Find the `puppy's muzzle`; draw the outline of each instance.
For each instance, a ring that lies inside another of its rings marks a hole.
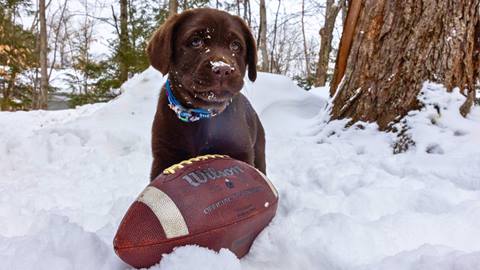
[[[209,66],[211,67],[211,71],[213,75],[213,77],[221,81],[228,80],[230,77],[235,71],[235,67],[231,64],[223,60],[216,60],[212,61],[209,61]]]

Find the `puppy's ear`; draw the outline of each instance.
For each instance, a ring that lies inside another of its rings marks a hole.
[[[180,15],[177,14],[167,19],[164,23],[153,35],[148,43],[146,51],[151,65],[158,70],[164,75],[168,73],[173,52],[173,35],[174,29],[179,19]]]
[[[246,62],[248,66],[248,76],[250,80],[250,81],[254,82],[256,80],[257,76],[257,52],[256,43],[253,35],[251,31],[247,25],[244,20],[239,17],[236,18],[240,21],[240,22],[242,26],[242,29],[244,33],[244,37],[247,45],[247,57]]]

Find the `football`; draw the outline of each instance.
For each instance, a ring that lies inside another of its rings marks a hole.
[[[131,266],[138,268],[149,267],[159,262],[164,254],[171,253],[176,246],[197,245],[218,251],[222,248],[227,248],[239,258],[247,254],[255,238],[269,223],[277,211],[278,193],[266,176],[255,168],[243,162],[221,155],[206,155],[184,161],[167,169],[147,186],[128,210],[120,224],[113,242],[115,251],[120,258]]]

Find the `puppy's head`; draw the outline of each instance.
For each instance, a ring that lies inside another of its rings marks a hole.
[[[256,68],[257,58],[255,41],[248,27],[240,17],[231,15],[222,11],[211,9],[193,9],[171,17],[155,32],[147,47],[147,52],[151,65],[164,74],[169,73],[169,77],[173,83],[176,96],[189,107],[209,109],[218,112],[223,111],[230,101],[243,88],[243,80],[248,66],[248,76],[251,81],[255,81],[257,75]]]

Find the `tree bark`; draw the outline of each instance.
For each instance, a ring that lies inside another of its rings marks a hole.
[[[241,16],[240,13],[240,0],[236,0],[237,15],[238,16],[240,17]]]
[[[278,4],[276,13],[275,17],[273,33],[273,39],[271,52],[270,57],[270,67],[269,72],[272,73],[273,73],[274,69],[274,65],[276,67],[277,71],[279,70],[278,65],[276,65],[274,57],[276,43],[277,37],[277,33],[278,27],[277,29],[278,23],[278,17],[280,9],[281,4],[281,0],[278,0]]]
[[[5,88],[3,89],[2,93],[3,97],[2,98],[2,102],[0,105],[0,111],[7,111],[11,110],[11,96],[13,88],[14,88],[17,75],[14,71],[8,78],[8,81]]]
[[[345,0],[339,0],[337,6],[334,0],[327,0],[326,5],[325,18],[324,25],[319,32],[321,40],[320,45],[319,59],[317,65],[315,85],[317,87],[321,86],[325,86],[327,79],[328,66],[330,58],[330,54],[332,49],[333,31],[335,26],[335,22],[340,10],[342,9],[345,4]]]
[[[310,65],[309,58],[308,49],[305,31],[305,25],[304,21],[305,13],[305,0],[302,0],[301,15],[301,22],[302,34],[303,40],[304,52],[306,71],[306,78],[310,78],[309,77],[311,73],[310,69]]]
[[[40,86],[39,109],[47,109],[48,105],[48,90],[49,86],[48,79],[48,69],[47,62],[48,52],[47,41],[46,18],[46,11],[45,0],[39,0],[39,13],[40,33],[39,37],[40,47],[40,61],[41,77]]]
[[[342,81],[338,88],[331,113],[333,119],[350,118],[354,121],[377,122],[380,128],[384,130],[407,114],[411,110],[419,108],[422,104],[416,99],[425,80],[444,84],[449,91],[458,86],[467,98],[467,102],[462,107],[462,114],[466,114],[473,103],[475,84],[479,77],[480,63],[480,0],[446,0],[442,1],[430,0],[403,1],[399,0],[361,0],[362,4],[354,32],[354,38],[348,57],[348,65],[343,76],[337,78]],[[342,39],[349,37],[344,35]]]
[[[51,28],[54,29],[53,32],[55,36],[53,47],[53,58],[50,65],[50,70],[48,74],[48,81],[49,81],[54,68],[55,69],[57,52],[60,40],[60,32],[64,18],[65,12],[68,5],[67,4],[67,0],[65,0],[61,8],[61,12],[60,17],[58,21],[58,24],[56,25],[52,22]]]
[[[246,22],[247,22],[248,26],[250,26],[249,15],[249,1],[247,0],[243,0],[243,17]]]
[[[32,109],[39,109],[40,107],[41,92],[40,83],[40,72],[39,65],[37,65],[34,70],[35,74],[34,82],[32,92]],[[40,39],[39,34],[38,32],[35,36],[35,45],[34,54],[36,55],[40,55]]]
[[[247,4],[248,10],[248,18],[247,23],[248,21],[248,26],[251,27],[252,23],[252,18],[251,5],[250,0],[245,0]]]
[[[348,12],[348,7],[350,3],[350,1],[349,0],[345,0],[345,2],[342,8],[342,22],[345,23],[346,21],[347,16]]]
[[[267,24],[266,9],[265,0],[260,0],[260,16],[259,37],[260,35],[259,42],[259,48],[261,52],[262,57],[262,61],[261,70],[264,71],[268,71],[269,67],[269,60],[267,46]]]
[[[176,0],[169,0],[169,16],[172,16],[178,13],[178,1]]]
[[[350,0],[348,7],[348,13],[344,21],[343,30],[341,40],[339,46],[334,73],[332,79],[330,91],[330,95],[333,97],[340,82],[344,75],[346,69],[347,61],[353,41],[356,27],[359,15],[362,8],[362,0]]]
[[[123,83],[128,80],[128,57],[127,57],[129,50],[129,46],[128,23],[128,0],[120,0],[120,26],[119,49],[119,55],[120,59],[119,64],[119,81]]]

